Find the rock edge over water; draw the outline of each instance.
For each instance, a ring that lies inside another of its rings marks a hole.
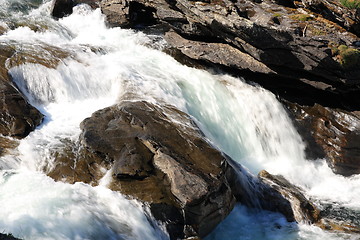
[[[227,177],[230,173],[231,169],[223,155],[208,143],[192,121],[186,114],[170,106],[159,107],[151,103],[124,101],[113,106],[97,111],[89,118],[84,120],[81,125],[82,133],[80,138],[81,146],[85,148],[79,158],[73,172],[69,170],[69,174],[64,176],[66,167],[62,162],[50,175],[55,178],[63,178],[98,184],[101,177],[101,166],[111,173],[108,186],[112,189],[139,200],[148,204],[155,218],[165,222],[171,239],[184,238],[194,236],[204,237],[222,220],[227,216],[234,206],[235,198],[232,193]]]

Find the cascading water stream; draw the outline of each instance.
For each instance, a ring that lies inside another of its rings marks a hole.
[[[61,149],[66,141],[75,142],[80,134],[79,123],[96,110],[115,103],[124,93],[132,93],[133,97],[157,103],[174,105],[192,116],[214,145],[255,174],[263,168],[273,174],[282,174],[292,182],[306,190],[307,195],[360,212],[360,176],[345,178],[332,173],[323,160],[307,161],[304,155],[304,145],[283,108],[274,95],[260,87],[248,85],[241,80],[225,75],[213,75],[207,72],[183,66],[167,55],[154,48],[161,48],[164,43],[156,37],[117,28],[108,29],[99,10],[91,10],[86,4],[75,7],[72,15],[56,21],[49,16],[50,2],[33,1],[27,5],[23,2],[17,1],[29,7],[20,10],[12,0],[0,0],[1,24],[13,29],[0,37],[0,44],[12,45],[16,50],[39,55],[39,59],[47,59],[43,65],[32,61],[12,67],[9,71],[16,83],[32,104],[39,108],[46,116],[44,124],[24,139],[14,153],[0,159],[1,172],[0,181],[0,204],[7,207],[0,210],[0,231],[10,232],[26,239],[167,239],[164,234],[150,222],[137,203],[126,200],[121,194],[112,192],[104,187],[92,187],[79,183],[72,185],[54,182],[41,173],[52,167],[52,150]],[[329,234],[315,227],[289,223],[279,214],[238,206],[224,223],[220,225],[207,239],[353,239],[352,235]]]

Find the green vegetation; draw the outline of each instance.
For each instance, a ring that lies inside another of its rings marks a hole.
[[[313,26],[309,25],[308,28],[311,32],[312,35],[314,36],[318,36],[325,35],[327,32],[325,30],[317,28]]]
[[[355,9],[360,8],[360,0],[340,0],[340,3],[344,6],[350,9]]]
[[[346,69],[352,69],[360,66],[360,51],[357,49],[351,48],[345,45],[338,45],[340,46],[335,46],[331,47],[332,53],[338,60],[341,66]]]
[[[296,15],[291,15],[290,18],[294,20],[303,21],[309,21],[314,19],[315,18],[310,15],[306,14],[294,14]]]

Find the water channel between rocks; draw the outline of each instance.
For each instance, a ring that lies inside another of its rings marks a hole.
[[[323,204],[329,204],[356,215],[360,210],[360,176],[346,178],[333,174],[324,160],[306,161],[304,153],[304,145],[282,106],[273,94],[257,86],[245,83],[243,79],[238,79],[225,75],[214,75],[208,72],[187,67],[182,65],[161,51],[165,43],[160,36],[148,36],[144,34],[118,28],[108,29],[105,25],[105,20],[99,9],[93,10],[86,5],[75,6],[73,14],[57,21],[50,17],[50,1],[0,0],[0,26],[12,29],[0,36],[0,44],[9,46],[36,59],[12,67],[9,72],[20,89],[34,106],[41,110],[45,117],[44,123],[19,143],[18,147],[0,160],[0,232],[8,232],[19,238],[32,239],[168,239],[160,223],[155,223],[136,201],[130,201],[119,193],[113,192],[103,186],[92,187],[82,183],[72,185],[53,181],[42,172],[51,168],[52,160],[51,150],[63,148],[66,141],[76,141],[80,133],[79,123],[97,110],[116,103],[123,94],[133,94],[136,98],[154,103],[164,103],[172,105],[192,116],[210,141],[219,149],[244,166],[255,176],[263,168],[273,174],[282,174],[291,182],[303,188],[308,197],[318,199]],[[280,214],[237,205],[230,215],[208,236],[206,240],[235,239],[359,239],[353,235],[326,232],[316,227],[286,222],[285,218]],[[39,59],[55,66],[38,63]]]

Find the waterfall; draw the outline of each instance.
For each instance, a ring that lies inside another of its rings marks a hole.
[[[104,186],[93,187],[80,183],[72,185],[54,182],[43,173],[52,168],[51,150],[63,148],[66,142],[75,142],[80,134],[79,123],[94,111],[113,104],[127,93],[132,93],[133,97],[155,103],[159,102],[173,105],[191,115],[213,145],[230,156],[255,175],[263,168],[273,174],[281,174],[293,183],[303,188],[308,196],[355,211],[360,211],[360,176],[346,178],[331,173],[324,160],[310,161],[305,159],[303,143],[282,106],[273,94],[255,85],[250,85],[243,80],[220,74],[216,75],[182,65],[161,51],[166,43],[158,36],[149,36],[129,30],[106,27],[104,18],[99,9],[93,10],[87,5],[76,6],[72,15],[56,21],[50,17],[50,1],[29,1],[27,6],[24,1],[0,0],[0,23],[10,29],[0,37],[0,43],[11,46],[27,56],[35,55],[38,62],[30,61],[20,64],[8,62],[10,74],[19,88],[34,106],[41,110],[45,117],[44,123],[22,141],[12,154],[0,158],[0,203],[3,207],[0,211],[0,231],[9,232],[25,239],[167,239],[166,235],[158,225],[152,222],[136,201],[130,201],[120,194],[112,192]],[[279,214],[249,208],[239,205],[224,222],[207,239],[351,239],[352,235],[329,234],[315,227],[289,223]],[[20,8],[14,3],[19,3],[25,8]]]

